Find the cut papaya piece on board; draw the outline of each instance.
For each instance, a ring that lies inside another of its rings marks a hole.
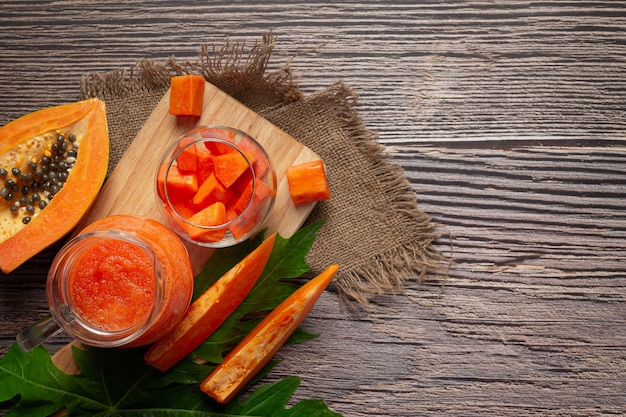
[[[44,109],[23,116],[0,127],[0,269],[5,273],[9,273],[38,253],[63,237],[74,228],[96,199],[107,173],[109,161],[109,139],[105,103],[97,98]]]
[[[205,81],[203,77],[199,75],[190,75],[185,75],[175,76],[171,78],[170,102],[170,114],[178,116],[200,116],[202,112]]]
[[[322,160],[317,160],[291,166],[287,169],[287,179],[291,197],[295,206],[298,206],[324,200],[330,199],[330,192],[324,164]]]

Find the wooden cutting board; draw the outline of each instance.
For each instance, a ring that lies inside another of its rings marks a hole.
[[[77,230],[98,219],[112,214],[133,214],[151,218],[165,222],[157,206],[155,187],[156,170],[161,157],[167,146],[190,129],[202,125],[219,125],[232,127],[246,132],[260,143],[269,155],[277,175],[277,194],[274,206],[266,222],[268,233],[278,232],[282,237],[289,237],[299,229],[315,204],[295,207],[291,201],[286,176],[286,169],[293,164],[319,159],[318,155],[288,134],[210,83],[205,84],[203,114],[199,117],[177,117],[169,114],[169,89],[165,94],[123,156],[107,180],[92,208],[82,221]],[[186,243],[196,273],[200,271],[213,250]]]

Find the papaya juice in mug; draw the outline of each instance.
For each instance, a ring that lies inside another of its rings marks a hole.
[[[150,344],[169,332],[183,317],[189,305],[193,291],[193,271],[187,251],[181,240],[167,227],[156,221],[129,215],[114,215],[96,221],[84,229],[61,249],[54,261],[48,277],[47,294],[53,319],[64,332],[87,345],[106,347],[122,346],[129,347]]]

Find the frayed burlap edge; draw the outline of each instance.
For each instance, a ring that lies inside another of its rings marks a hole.
[[[268,71],[268,64],[275,46],[275,37],[269,33],[262,36],[262,40],[254,43],[252,47],[248,49],[246,41],[233,43],[227,40],[219,49],[216,45],[202,45],[198,62],[186,61],[180,64],[171,56],[169,64],[177,74],[199,74],[214,85],[254,110],[258,112],[266,111],[274,106],[281,105],[302,99],[303,96],[287,62],[275,71]]]
[[[404,231],[399,239],[382,252],[378,251],[369,262],[342,268],[333,283],[342,301],[353,307],[353,301],[361,304],[368,304],[370,297],[374,295],[403,293],[406,281],[410,278],[422,283],[429,272],[442,271],[450,262],[434,245],[434,241],[440,237],[437,226],[427,214],[418,207],[416,194],[406,176],[403,167],[393,161],[393,157],[379,141],[378,133],[368,129],[356,109],[358,98],[357,94],[341,80],[319,94],[324,95],[325,103],[332,103],[336,117],[341,120],[344,128],[354,144],[368,159],[367,169],[376,177],[387,198],[388,205],[381,207],[377,215],[385,218],[391,212],[395,214],[399,228]],[[319,204],[312,213],[309,222],[326,217],[323,203]],[[328,259],[316,260],[321,266],[332,261],[332,248],[325,252]],[[315,101],[315,94],[308,99]],[[324,226],[332,227],[332,223]],[[319,232],[324,234],[324,228]]]
[[[267,71],[268,64],[275,46],[275,37],[271,32],[263,35],[262,39],[249,46],[245,41],[233,42],[227,39],[219,49],[215,44],[205,44],[200,47],[198,59],[194,62],[188,60],[180,62],[172,55],[165,64],[146,59],[127,69],[123,68],[104,73],[93,72],[80,77],[81,97],[98,97],[104,100],[122,97],[130,97],[139,93],[149,93],[169,88],[171,77],[175,75],[190,74],[202,75],[206,80],[256,111],[260,112],[276,106],[302,99],[302,94],[288,64],[273,71]],[[254,98],[261,96],[262,100]]]
[[[272,71],[268,71],[268,63],[275,47],[275,38],[270,32],[250,45],[244,41],[236,42],[226,40],[220,48],[207,44],[201,46],[197,60],[193,62],[187,61],[180,63],[172,56],[164,64],[145,59],[128,68],[123,68],[104,73],[94,72],[82,76],[80,80],[80,90],[81,98],[97,97],[107,102],[107,115],[111,144],[110,161],[108,173],[110,175],[133,139],[169,87],[172,76],[184,74],[196,74],[204,76],[209,82],[221,89],[253,110],[260,113],[269,109],[302,99],[302,94],[287,64]]]

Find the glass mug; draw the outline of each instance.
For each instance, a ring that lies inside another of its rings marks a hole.
[[[193,290],[193,272],[186,248],[177,236],[165,226],[153,220],[127,215],[115,215],[96,221],[66,243],[56,256],[48,273],[47,294],[51,315],[27,328],[17,336],[18,344],[25,350],[30,350],[62,331],[71,337],[87,345],[99,347],[131,347],[149,344],[164,336],[181,320],[189,305]]]

